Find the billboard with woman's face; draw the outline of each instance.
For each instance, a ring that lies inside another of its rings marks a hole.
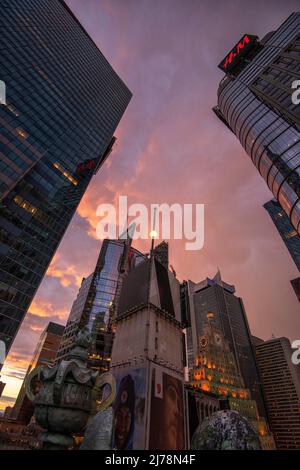
[[[185,449],[184,430],[183,394],[183,383],[178,379],[164,372],[160,373],[159,369],[153,369],[152,376],[151,411],[150,433],[149,442],[149,449],[154,450],[181,450]]]
[[[113,404],[114,414],[114,425],[113,448],[118,449],[145,449],[145,444],[144,440],[145,434],[145,407],[146,385],[146,368],[130,370],[128,373],[125,372],[114,374],[117,382],[117,393],[116,398]]]

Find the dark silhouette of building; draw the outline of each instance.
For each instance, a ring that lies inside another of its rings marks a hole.
[[[99,169],[109,154],[115,139],[113,134],[131,98],[131,93],[113,69],[65,3],[59,0],[12,0],[8,2],[1,2],[1,52],[0,59],[1,79],[6,83],[6,104],[0,104],[1,148],[0,179],[0,339],[5,341],[8,352],[30,304],[51,260],[92,177]]]
[[[27,377],[31,370],[38,366],[49,365],[53,365],[64,330],[64,326],[50,321],[48,325],[44,330],[41,335],[32,358],[14,406],[11,413],[11,417],[21,423],[28,424],[34,412],[34,405],[27,397],[24,384]]]
[[[251,335],[251,340],[253,345],[256,346],[264,342],[264,340],[260,338],[253,335]]]
[[[155,247],[153,251],[154,256],[167,270],[169,267],[169,247],[167,242],[163,241]]]
[[[291,14],[279,28],[266,35],[260,42],[256,36],[245,34],[242,38],[221,62],[219,66],[226,74],[220,83],[218,90],[218,105],[214,109],[215,113],[237,137],[286,214],[295,230],[300,234],[300,178],[299,174],[300,156],[300,106],[292,102],[292,83],[299,78],[299,54],[300,12]]]

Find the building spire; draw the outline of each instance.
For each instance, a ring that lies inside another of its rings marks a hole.
[[[220,273],[220,269],[217,265],[217,272],[214,277],[213,279],[218,282],[222,282],[221,271]]]

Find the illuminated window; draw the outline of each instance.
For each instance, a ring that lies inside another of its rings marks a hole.
[[[20,114],[12,104],[7,104],[7,109],[17,117],[20,115]]]
[[[294,230],[290,232],[285,235],[285,238],[292,238],[298,235],[296,231]]]
[[[71,174],[66,170],[57,162],[56,162],[52,165],[57,169],[71,182],[76,186],[78,183],[78,181],[74,178],[73,178]]]
[[[18,206],[22,208],[28,212],[32,214],[34,214],[37,212],[37,208],[19,196],[15,196],[13,200]]]
[[[210,386],[207,382],[203,382],[201,385],[201,389],[205,391],[210,391]]]
[[[29,134],[21,128],[16,128],[16,130],[19,136],[23,138],[23,139],[27,139]]]

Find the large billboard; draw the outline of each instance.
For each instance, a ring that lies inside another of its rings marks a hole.
[[[226,56],[220,63],[218,66],[221,70],[227,73],[231,72],[236,66],[240,62],[241,58],[245,56],[249,51],[251,49],[258,44],[258,37],[253,35],[245,34],[229,53]]]
[[[146,401],[147,371],[146,367],[119,372],[113,372],[117,383],[117,391],[116,398],[113,404],[114,414],[114,425],[113,448],[121,450],[136,450],[145,448],[145,409]]]
[[[168,374],[157,367],[152,370],[151,402],[150,423],[149,446],[149,450],[184,450],[185,446],[184,431],[184,418],[183,395],[183,384],[181,380]]]

